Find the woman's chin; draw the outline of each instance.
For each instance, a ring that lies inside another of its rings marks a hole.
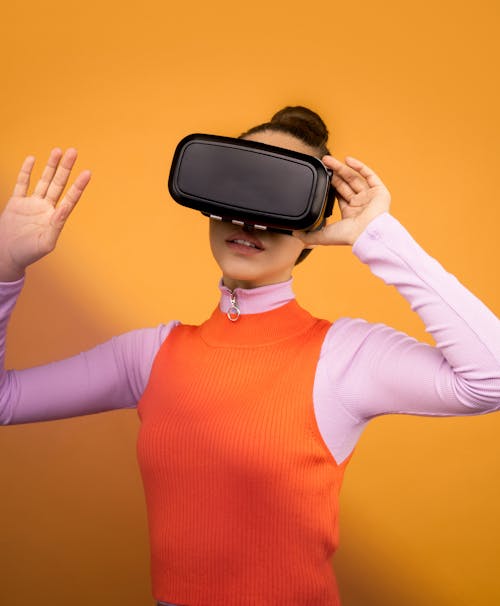
[[[280,272],[279,274],[274,274],[257,272],[229,271],[223,271],[223,284],[230,289],[241,288],[250,289],[277,283],[285,282],[291,278],[291,272],[289,271]]]
[[[253,264],[249,263],[244,260],[233,260],[229,262],[221,264],[220,266],[224,276],[231,279],[245,281],[258,279],[263,273],[258,267],[252,266]]]
[[[259,277],[253,277],[246,274],[231,274],[223,273],[223,284],[231,290],[233,290],[236,288],[242,288],[249,289],[258,287],[264,284],[264,280],[259,279]]]

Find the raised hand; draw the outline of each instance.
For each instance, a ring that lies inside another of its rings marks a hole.
[[[370,221],[380,214],[389,210],[391,198],[389,191],[374,171],[360,161],[351,157],[347,157],[344,164],[331,156],[325,156],[323,160],[324,164],[333,170],[332,184],[336,188],[342,219],[332,223],[317,231],[309,232],[294,232],[295,235],[308,245],[326,245],[353,244],[357,238],[364,230]]]
[[[60,234],[68,217],[74,208],[90,179],[90,170],[80,173],[61,200],[60,199],[71,174],[72,169],[77,157],[77,150],[69,148],[64,154],[57,148],[51,151],[46,167],[32,194],[28,194],[31,174],[36,159],[32,155],[26,158],[19,173],[13,194],[0,217],[0,281],[13,281],[22,277],[27,266],[46,255],[54,249]]]

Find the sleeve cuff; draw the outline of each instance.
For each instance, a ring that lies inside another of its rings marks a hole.
[[[373,219],[357,239],[352,248],[353,253],[364,263],[369,263],[373,258],[375,250],[380,250],[381,244],[384,248],[394,252],[397,251],[397,255],[409,265],[412,265],[416,258],[425,253],[411,235],[398,220],[387,212],[385,212]]]
[[[13,296],[19,294],[23,287],[25,280],[25,276],[24,276],[18,280],[10,282],[0,282],[0,296],[4,297],[7,296]]]

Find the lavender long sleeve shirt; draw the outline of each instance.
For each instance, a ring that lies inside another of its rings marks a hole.
[[[420,342],[383,324],[374,324],[358,319],[342,318],[333,323],[325,338],[317,365],[313,393],[314,409],[319,429],[334,458],[340,463],[350,454],[367,422],[375,416],[391,413],[443,416],[487,413],[500,408],[500,322],[493,313],[418,245],[396,219],[385,213],[372,221],[353,246],[353,253],[385,282],[396,287],[422,319],[435,341],[436,347]],[[145,389],[156,353],[178,321],[129,332],[78,355],[61,361],[24,370],[3,370],[6,326],[24,280],[0,284],[0,424],[12,424],[64,418],[122,408],[135,407]],[[283,305],[294,297],[290,281],[250,290],[238,289],[234,291],[242,314],[260,313]],[[226,312],[230,306],[230,291],[221,285],[220,308]]]

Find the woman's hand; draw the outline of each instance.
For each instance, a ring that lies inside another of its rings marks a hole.
[[[367,166],[355,158],[347,157],[344,164],[331,156],[325,156],[323,160],[324,164],[333,170],[332,184],[336,190],[342,218],[338,221],[327,225],[321,230],[309,232],[297,231],[292,233],[308,245],[326,245],[353,244],[369,223],[378,215],[389,210],[391,197],[389,192],[379,177]]]
[[[28,195],[30,177],[36,159],[31,156],[27,157],[22,166],[12,196],[0,217],[0,281],[15,281],[23,276],[26,267],[52,251],[55,247],[57,240],[66,221],[79,199],[90,179],[90,171],[84,171],[77,177],[60,202],[58,202],[66,185],[77,157],[77,150],[69,149],[63,154],[60,149],[53,149],[46,166],[32,194]]]

